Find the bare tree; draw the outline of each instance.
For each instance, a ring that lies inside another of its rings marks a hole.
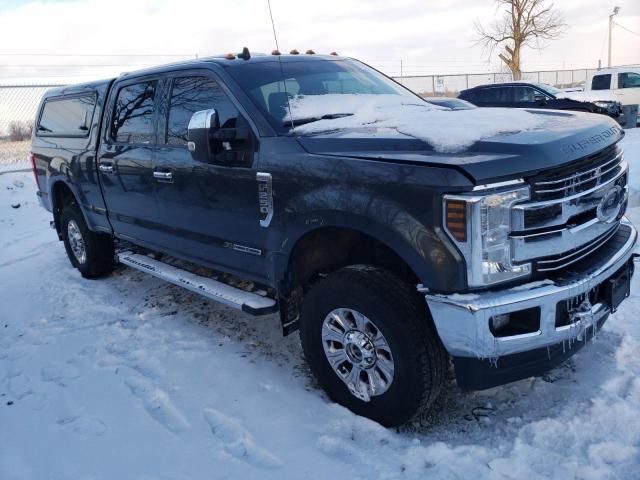
[[[554,9],[554,5],[546,0],[496,0],[498,13],[498,19],[486,28],[476,20],[475,27],[479,37],[478,42],[488,49],[491,55],[497,47],[505,48],[503,52],[499,53],[500,58],[512,72],[514,80],[521,80],[521,52],[523,47],[542,48],[544,41],[559,37],[564,31],[566,25],[563,21],[562,15]]]
[[[12,121],[8,127],[9,133],[9,137],[11,141],[22,141],[27,140],[31,137],[32,129],[32,122],[28,122]]]

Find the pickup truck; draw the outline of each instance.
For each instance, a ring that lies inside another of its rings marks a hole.
[[[640,68],[618,67],[604,69],[598,70],[586,81],[584,91],[566,92],[562,94],[565,98],[586,102],[592,102],[599,105],[611,105],[611,103],[616,103],[622,105],[622,111],[627,113],[622,115],[618,120],[626,128],[636,126],[630,124],[630,120],[636,117],[635,115],[629,116],[628,106],[636,106],[635,109],[640,103]]]
[[[498,109],[453,110],[431,105],[383,74],[354,59],[333,55],[251,55],[247,51],[126,73],[112,79],[48,90],[39,107],[32,140],[32,159],[40,203],[53,214],[52,224],[74,267],[86,278],[98,278],[123,265],[156,276],[253,316],[279,313],[284,335],[299,330],[304,354],[315,377],[333,400],[386,426],[401,425],[428,410],[445,386],[451,366],[461,389],[484,389],[542,373],[564,361],[592,337],[629,294],[637,232],[626,217],[628,166],[618,142],[625,134],[611,118],[587,113]]]
[[[585,92],[592,92],[591,96],[596,96],[603,93],[608,93],[623,105],[636,105],[640,104],[640,68],[627,68],[620,67],[599,70],[593,74],[585,86]]]

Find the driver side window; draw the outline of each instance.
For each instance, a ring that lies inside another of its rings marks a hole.
[[[204,76],[191,76],[175,78],[172,83],[166,127],[164,134],[164,143],[171,145],[186,145],[188,138],[188,125],[192,115],[199,110],[215,109],[218,113],[221,128],[234,128],[239,112],[216,81]]]
[[[535,97],[536,93],[542,94],[538,92],[533,88],[528,86],[517,86],[513,88],[514,100],[512,101],[519,103],[531,103],[535,101]]]

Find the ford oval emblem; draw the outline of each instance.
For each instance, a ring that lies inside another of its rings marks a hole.
[[[621,186],[615,186],[607,191],[598,205],[596,211],[597,217],[600,222],[610,223],[616,219],[621,209],[623,197]]]

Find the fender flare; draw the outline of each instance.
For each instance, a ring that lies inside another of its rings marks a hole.
[[[80,197],[78,190],[75,184],[69,180],[69,177],[62,174],[61,172],[57,174],[49,177],[48,181],[52,211],[54,218],[54,224],[59,235],[61,235],[61,229],[59,223],[59,215],[60,217],[59,207],[57,204],[57,197],[54,192],[63,185],[69,189],[75,200],[86,224],[91,231],[92,229],[92,225],[79,199]]]
[[[293,228],[289,228],[289,233],[281,243],[282,248],[274,253],[273,266],[274,285],[279,285],[286,280],[290,267],[292,256],[299,242],[309,234],[327,228],[340,228],[354,231],[371,237],[387,247],[402,259],[413,272],[420,282],[426,285],[430,285],[439,268],[433,264],[433,251],[438,250],[454,258],[451,251],[442,241],[437,233],[427,228],[416,219],[408,215],[400,222],[405,228],[401,230],[381,223],[364,216],[354,213],[342,211],[324,211],[313,214],[315,222],[310,226],[308,221],[297,221]],[[412,228],[407,228],[410,224]]]

